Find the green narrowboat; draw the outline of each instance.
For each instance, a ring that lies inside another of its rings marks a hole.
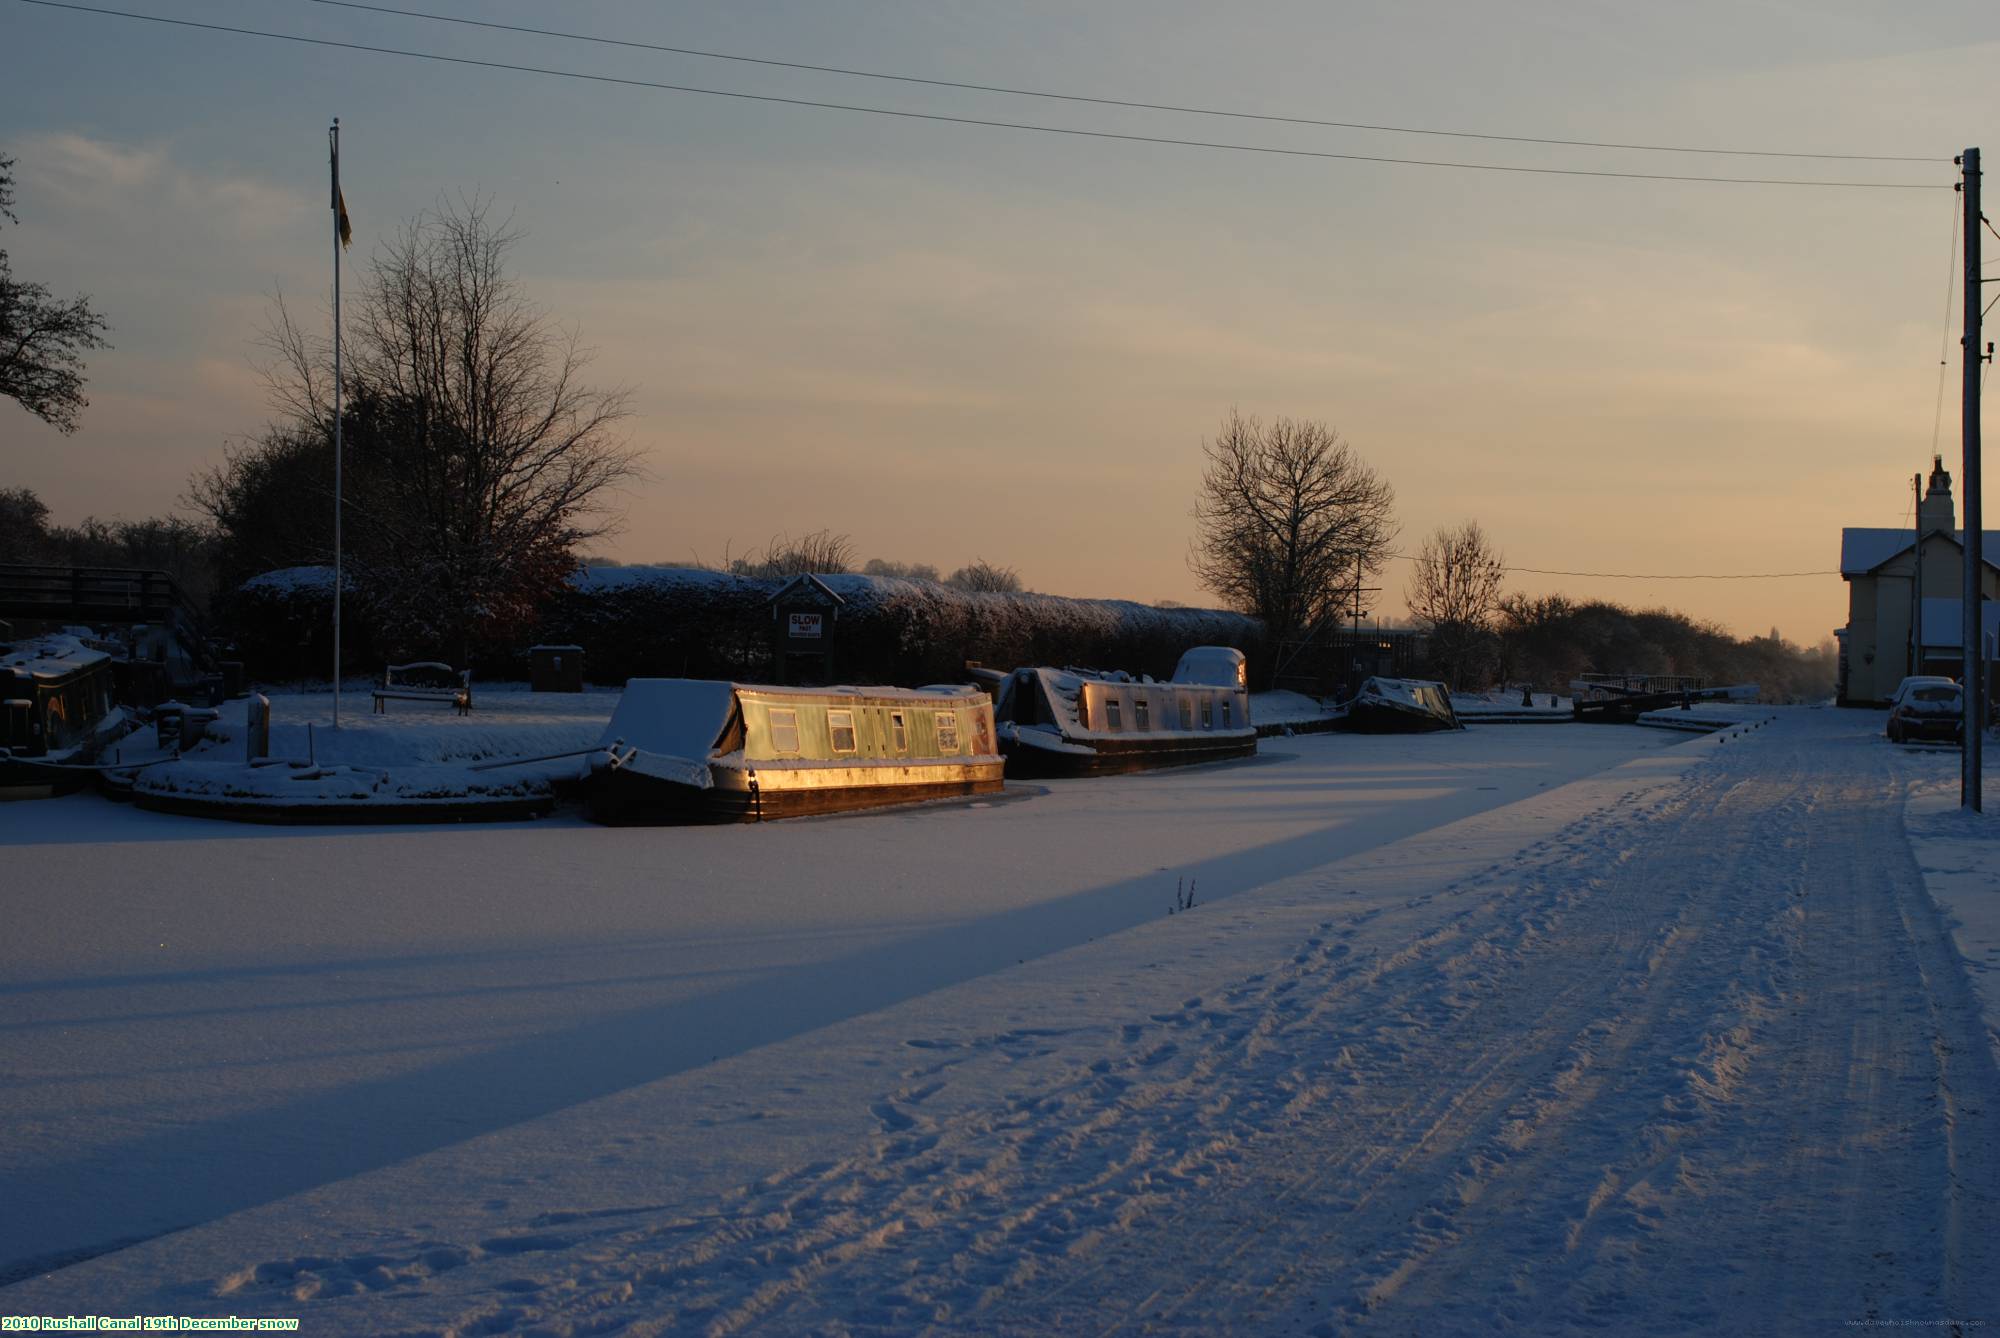
[[[585,792],[588,813],[609,825],[751,821],[841,811],[997,791],[1003,782],[990,697],[975,687],[953,686],[908,690],[880,687],[797,688],[682,679],[629,680],[604,735],[605,761],[595,768]]]

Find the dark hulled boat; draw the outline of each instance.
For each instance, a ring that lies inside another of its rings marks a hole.
[[[1023,668],[1004,676],[992,675],[999,742],[1011,775],[1051,777],[1093,775],[1224,760],[1254,754],[1257,735],[1250,719],[1244,658],[1239,650],[1223,647],[1197,647],[1184,654],[1170,682],[1088,669]]]
[[[1345,704],[1345,729],[1362,733],[1410,733],[1463,729],[1451,704],[1448,689],[1441,683],[1419,680],[1374,677],[1366,680],[1352,700]]]
[[[591,817],[610,825],[750,821],[825,813],[996,791],[1002,786],[1002,759],[996,751],[993,709],[987,694],[966,685],[908,690],[877,687],[796,688],[681,679],[636,679],[629,681],[603,737],[609,759],[594,771],[585,793]]]

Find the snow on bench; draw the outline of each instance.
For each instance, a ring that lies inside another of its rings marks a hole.
[[[383,686],[373,691],[374,712],[386,714],[386,703],[392,699],[453,705],[459,715],[468,714],[472,707],[471,670],[455,670],[446,663],[431,661],[385,666]]]

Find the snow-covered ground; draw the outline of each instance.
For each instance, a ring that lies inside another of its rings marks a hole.
[[[461,717],[449,704],[392,700],[377,714],[367,685],[358,683],[344,687],[337,730],[331,691],[272,692],[268,758],[252,764],[245,749],[247,701],[225,702],[203,741],[188,756],[136,772],[136,788],[141,795],[266,807],[447,805],[462,801],[548,796],[552,783],[581,776],[587,765],[576,751],[595,747],[621,694],[612,689],[573,694],[533,694],[524,684],[474,685],[475,708]],[[151,737],[150,731],[135,736],[112,760],[140,760]]]
[[[1525,706],[1521,691],[1496,689],[1479,692],[1452,692],[1451,699],[1454,711],[1461,719],[1471,722],[1484,715],[1537,719],[1567,720],[1571,716],[1573,703],[1571,698],[1542,692],[1533,693]]]
[[[1908,782],[1907,824],[1912,850],[1926,885],[1940,907],[1967,970],[1970,988],[1980,1003],[1991,1051],[2000,1062],[2000,783],[1991,776],[2000,751],[1990,742],[1986,750],[1987,781],[1983,795],[1983,813],[1967,813],[1961,806],[1960,754],[1954,749],[1906,749],[1903,770]]]
[[[0,810],[10,932],[0,937],[1,1257],[15,1264],[151,1238],[0,1290],[0,1313],[300,1314],[310,1331],[807,1332],[1002,1331],[1799,1332],[1869,1320],[2000,1320],[1999,1083],[1963,967],[1905,839],[1941,759],[1884,745],[1869,715],[1786,710],[1773,725],[1695,738],[1620,726],[1269,740],[1255,762],[1059,785],[994,801],[746,829],[603,831],[565,819],[473,829],[332,832],[223,827],[70,799]],[[1930,866],[1994,869],[1989,832],[1968,824]],[[1180,879],[1195,882],[1196,907],[1168,915]]]

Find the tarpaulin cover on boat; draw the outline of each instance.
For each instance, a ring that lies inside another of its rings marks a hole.
[[[628,682],[601,740],[607,748],[620,739],[625,747],[638,750],[621,765],[638,773],[705,789],[710,785],[709,760],[734,708],[734,685],[723,681],[635,678]]]

